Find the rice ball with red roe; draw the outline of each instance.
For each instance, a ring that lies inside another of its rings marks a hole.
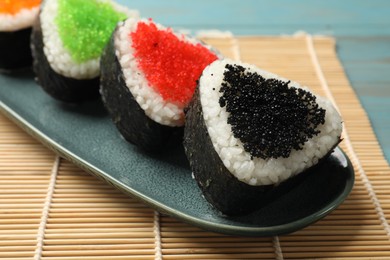
[[[218,54],[210,47],[193,38],[174,32],[171,28],[167,28],[149,19],[138,20],[134,19],[128,19],[118,25],[101,59],[101,85],[100,90],[104,103],[119,131],[126,140],[147,151],[156,151],[166,146],[172,139],[181,140],[184,122],[184,109],[191,99],[204,68],[214,61],[218,59]]]

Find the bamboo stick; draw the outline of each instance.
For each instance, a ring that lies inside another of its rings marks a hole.
[[[52,245],[72,245],[76,246],[83,245],[110,245],[117,244],[115,245],[126,244],[145,244],[147,243],[154,244],[154,237],[145,237],[123,238],[112,238],[106,237],[108,238],[95,238],[85,239],[77,238],[69,239],[61,238],[53,239],[55,238],[47,239],[44,242],[45,246]]]

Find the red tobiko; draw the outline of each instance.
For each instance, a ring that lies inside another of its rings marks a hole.
[[[205,67],[217,59],[216,55],[208,49],[199,43],[195,44],[187,41],[184,36],[179,37],[173,33],[171,29],[160,30],[152,21],[147,22],[139,22],[136,30],[130,34],[134,51],[134,56],[137,60],[139,69],[144,73],[149,85],[153,87],[166,101],[182,105],[186,105],[190,100],[193,94],[200,76]]]

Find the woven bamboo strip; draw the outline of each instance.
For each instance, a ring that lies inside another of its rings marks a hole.
[[[153,256],[147,255],[134,254],[130,255],[129,254],[122,256],[107,256],[103,254],[100,256],[82,256],[81,260],[153,260],[154,258]],[[77,260],[81,258],[78,256],[60,256],[48,257],[44,256],[40,259],[43,260]],[[12,259],[15,260],[17,259]]]
[[[239,260],[246,259],[275,259],[275,256],[273,252],[271,253],[264,252],[260,253],[252,253],[254,254],[246,253],[235,253],[237,254],[227,253],[207,254],[197,253],[193,250],[191,249],[186,250],[188,251],[178,254],[170,254],[164,251],[163,250],[164,255],[164,259],[170,260],[185,259],[200,259],[204,260],[219,259]]]
[[[67,239],[52,239],[48,240],[45,242],[45,246],[54,245],[66,245],[72,247],[72,246],[76,247],[82,245],[91,245],[99,247],[99,246],[112,245],[124,245],[122,244],[131,245],[143,245],[147,244],[151,245],[154,244],[154,238],[140,238],[136,237],[138,238],[92,238],[87,240],[85,239],[76,238],[71,240]]]

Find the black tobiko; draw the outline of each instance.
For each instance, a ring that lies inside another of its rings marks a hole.
[[[257,73],[248,71],[247,69],[239,65],[235,65],[227,64],[224,74],[224,81],[220,90],[222,94],[219,101],[221,107],[226,107],[226,110],[229,114],[227,123],[231,125],[234,137],[239,139],[243,144],[244,149],[254,157],[258,157],[263,159],[283,157],[287,158],[293,149],[297,150],[301,150],[304,143],[311,138],[319,133],[317,126],[325,123],[325,110],[319,107],[316,101],[316,97],[309,92],[302,89],[288,86],[290,82],[287,82],[272,78],[266,79]]]

